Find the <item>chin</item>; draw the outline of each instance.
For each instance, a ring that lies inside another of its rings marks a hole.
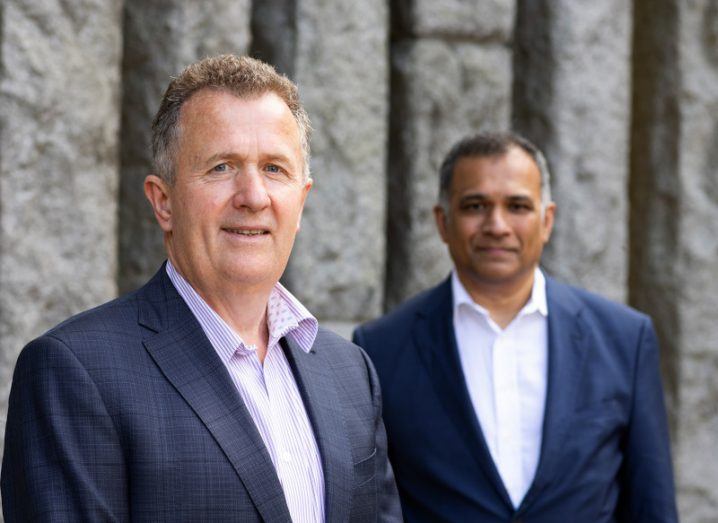
[[[280,275],[274,266],[268,266],[268,264],[254,263],[248,263],[244,262],[239,266],[236,265],[228,267],[223,271],[225,275],[225,279],[234,284],[253,285],[268,283],[274,284],[278,281]]]

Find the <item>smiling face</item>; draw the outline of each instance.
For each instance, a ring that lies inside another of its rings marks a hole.
[[[533,281],[533,271],[539,262],[543,247],[548,240],[552,229],[555,206],[552,202],[541,209],[540,172],[531,157],[518,147],[512,146],[505,155],[485,157],[463,157],[457,161],[451,182],[447,210],[438,205],[434,210],[440,235],[448,247],[459,277],[468,290],[489,286],[503,286],[512,289]]]
[[[145,190],[165,235],[169,258],[182,275],[203,295],[235,289],[270,288],[278,281],[286,266],[300,222],[303,206],[312,182],[303,176],[303,158],[297,124],[286,104],[275,94],[270,93],[249,99],[241,99],[225,91],[205,89],[193,95],[181,109],[175,180],[171,186],[153,174],[145,180]]]

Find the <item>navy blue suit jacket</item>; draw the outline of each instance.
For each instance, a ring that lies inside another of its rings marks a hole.
[[[519,508],[514,510],[486,445],[468,393],[457,350],[453,328],[450,280],[412,299],[388,315],[355,330],[355,340],[372,357],[382,385],[389,450],[406,521],[505,522],[518,520],[532,523],[629,521],[634,522],[677,522],[666,416],[660,379],[657,341],[649,318],[629,308],[547,278],[548,325],[548,382],[542,446],[535,479]]]
[[[194,316],[176,291],[163,267],[145,288],[69,320],[27,345],[18,359],[10,395],[2,473],[3,509],[6,521],[197,521],[290,522],[289,512],[270,456],[228,373]],[[287,339],[283,343],[309,415],[321,455],[325,480],[326,518],[328,522],[400,520],[400,510],[392,473],[387,461],[385,431],[380,417],[381,401],[376,373],[361,349],[321,328],[310,354],[304,352]]]

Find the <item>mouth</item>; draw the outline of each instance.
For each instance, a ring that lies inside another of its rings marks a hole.
[[[476,249],[479,251],[491,255],[496,255],[509,254],[513,253],[518,250],[513,248],[508,247],[492,246],[480,246]]]
[[[247,237],[257,237],[270,234],[268,230],[259,228],[241,228],[223,227],[222,230],[230,234]]]

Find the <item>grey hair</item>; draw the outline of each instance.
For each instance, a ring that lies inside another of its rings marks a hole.
[[[170,185],[174,183],[178,142],[181,133],[180,114],[182,106],[197,92],[203,89],[212,89],[223,90],[243,99],[253,99],[269,93],[274,93],[284,101],[290,110],[298,126],[303,157],[303,174],[306,181],[310,175],[310,147],[311,125],[308,115],[300,101],[297,86],[285,76],[278,73],[271,65],[249,57],[228,54],[205,58],[186,67],[177,77],[173,78],[164,94],[160,106],[152,124],[152,143],[153,165],[155,173]]]
[[[449,205],[449,193],[456,165],[460,159],[467,157],[476,157],[481,158],[502,156],[508,153],[510,147],[518,147],[530,156],[538,167],[540,175],[540,187],[542,210],[551,202],[550,173],[546,159],[540,149],[526,138],[516,133],[510,132],[497,133],[485,132],[463,138],[453,146],[444,159],[439,170],[439,195],[438,202],[447,212]]]

